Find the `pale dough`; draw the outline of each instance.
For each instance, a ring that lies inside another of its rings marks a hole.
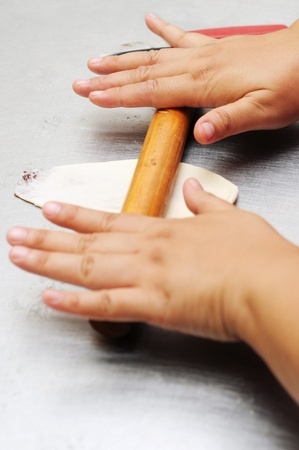
[[[114,212],[120,212],[133,175],[137,161],[138,160],[126,160],[58,166],[48,170],[37,170],[24,172],[21,180],[14,191],[16,196],[39,207],[49,200],[64,202],[99,210]],[[185,180],[190,177],[197,178],[205,190],[231,203],[235,202],[238,194],[238,187],[219,175],[205,169],[184,163],[180,163],[176,180],[166,213],[166,217],[185,217],[193,215],[186,206],[183,198],[182,187]]]

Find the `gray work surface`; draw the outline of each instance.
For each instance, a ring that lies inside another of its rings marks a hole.
[[[153,112],[151,108],[103,110],[74,94],[70,86],[74,79],[90,77],[85,64],[88,58],[113,49],[126,42],[141,40],[157,42],[143,24],[144,14],[150,11],[185,29],[207,28],[234,25],[284,23],[289,26],[299,15],[298,0],[264,0],[158,1],[50,0],[1,0],[0,5],[1,65],[1,153],[0,176],[1,222],[0,435],[0,450],[65,450],[124,449],[129,450],[156,449],[299,449],[299,410],[281,388],[262,361],[244,344],[221,344],[179,335],[142,325],[129,340],[116,343],[106,341],[95,333],[86,321],[51,312],[42,305],[40,296],[43,289],[56,283],[21,271],[10,264],[7,255],[9,248],[5,240],[6,230],[13,225],[49,227],[38,209],[14,197],[14,189],[23,169],[44,168],[65,164],[137,158]],[[253,132],[233,137],[208,147],[202,147],[190,137],[183,160],[219,173],[238,185],[240,191],[238,206],[259,213],[291,241],[299,244],[299,124],[281,130]]]

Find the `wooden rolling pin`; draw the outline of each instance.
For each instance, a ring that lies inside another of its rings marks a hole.
[[[174,108],[170,109],[161,109],[157,110],[152,119],[147,132],[145,139],[127,195],[121,212],[128,213],[139,214],[158,217],[163,216],[164,211],[172,191],[177,171],[185,145],[192,120],[193,114],[193,109],[189,108]],[[129,333],[132,324],[117,322],[106,322],[90,321],[92,327],[98,332],[106,336],[113,337],[121,337]]]

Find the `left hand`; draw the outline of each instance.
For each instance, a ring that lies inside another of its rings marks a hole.
[[[8,232],[8,240],[13,247],[10,254],[11,261],[24,270],[65,282],[85,287],[90,290],[76,292],[47,290],[43,295],[44,301],[53,308],[97,320],[114,321],[140,321],[190,334],[222,340],[233,340],[242,338],[237,319],[245,316],[247,302],[258,290],[256,286],[264,282],[265,276],[261,277],[263,267],[270,269],[277,263],[276,252],[285,249],[286,254],[293,252],[293,247],[278,234],[263,220],[203,191],[197,181],[192,179],[184,184],[185,203],[197,216],[184,219],[162,219],[126,214],[110,214],[67,205],[52,203],[46,204],[43,209],[44,216],[58,225],[74,230],[78,233],[15,228]]]

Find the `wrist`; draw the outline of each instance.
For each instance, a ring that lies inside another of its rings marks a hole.
[[[258,353],[289,393],[299,402],[299,388],[298,384],[299,368],[298,350],[299,346],[299,328],[298,324],[299,310],[299,248],[288,243],[287,248],[279,257],[273,260],[257,278],[243,304],[243,310],[238,316],[236,327],[238,336]]]
[[[251,345],[255,344],[256,339],[259,335],[261,328],[268,324],[272,326],[274,319],[283,320],[283,316],[293,307],[299,310],[299,248],[292,244],[286,242],[287,249],[274,255],[264,262],[255,272],[255,279],[251,281],[251,285],[243,302],[243,313],[238,316],[236,323],[236,328],[241,339]]]

